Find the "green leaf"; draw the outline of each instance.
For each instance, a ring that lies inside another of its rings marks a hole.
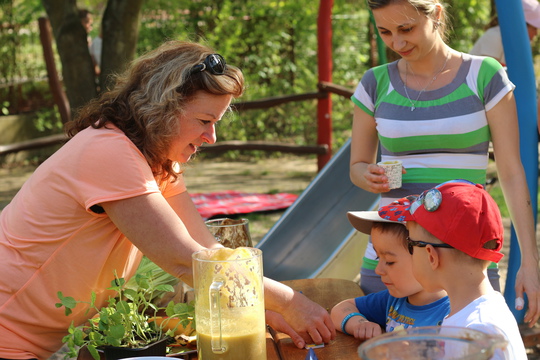
[[[110,346],[117,346],[117,347],[122,345],[121,340],[117,338],[112,336],[107,336],[104,341]]]
[[[108,324],[109,322],[109,314],[107,310],[106,309],[102,309],[99,314],[99,322],[101,323]]]
[[[129,314],[131,310],[129,303],[125,301],[119,301],[116,307],[116,308],[119,313],[125,314]]]
[[[73,340],[74,344],[78,346],[82,346],[84,343],[85,335],[81,330],[77,329],[73,334]]]
[[[100,355],[98,351],[95,346],[91,345],[88,345],[87,348],[90,353],[95,360],[100,360]]]
[[[137,280],[137,284],[138,284],[140,288],[145,289],[149,289],[150,287],[150,285],[148,281],[146,276],[140,276]]]
[[[167,316],[171,317],[176,315],[193,316],[195,308],[194,307],[194,302],[188,303],[175,303],[171,301],[169,303],[166,308],[166,312]]]
[[[109,290],[120,291],[125,283],[125,280],[122,278],[116,278],[111,281],[111,287],[107,289]]]
[[[95,307],[96,295],[96,293],[92,291],[91,294],[91,300],[90,305],[91,307]]]
[[[137,291],[136,291],[132,289],[126,289],[124,292],[124,296],[128,299],[134,301],[137,299],[138,295]]]
[[[96,332],[91,332],[88,336],[89,340],[93,342],[96,346],[100,346],[101,345],[104,343],[104,335],[100,333]]]
[[[111,314],[109,318],[110,320],[110,324],[122,323],[122,318],[123,318],[121,313],[116,312],[112,314]]]
[[[65,297],[61,291],[60,290],[57,294],[57,295],[61,302],[59,303],[61,304],[56,303],[57,307],[65,306],[66,308],[73,309],[77,305],[77,301],[72,297]]]
[[[110,330],[109,335],[115,338],[119,339],[123,338],[124,334],[125,334],[126,330],[124,326],[120,324],[119,324],[111,327]]]
[[[159,307],[153,303],[149,303],[147,306],[153,310],[155,314],[156,313],[159,311]]]
[[[157,286],[154,288],[158,291],[170,292],[174,292],[174,287],[172,285],[166,284],[162,284]]]

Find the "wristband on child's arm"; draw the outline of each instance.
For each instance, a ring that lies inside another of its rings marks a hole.
[[[364,318],[366,317],[362,314],[358,312],[355,312],[347,314],[342,321],[341,326],[342,332],[347,335],[351,335],[345,329],[347,323],[350,319],[351,318],[355,316],[360,316]]]

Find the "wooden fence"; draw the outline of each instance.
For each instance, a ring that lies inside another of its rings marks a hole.
[[[279,152],[301,154],[316,154],[319,158],[319,171],[331,155],[330,141],[325,144],[301,145],[263,141],[222,141],[214,144],[205,144],[201,150],[221,153],[230,150],[258,150],[270,152]],[[316,92],[279,96],[251,101],[234,103],[233,107],[239,112],[255,109],[266,109],[290,102],[305,101],[315,99],[330,102],[330,97],[332,93],[348,98],[352,95],[353,91],[345,87],[324,81],[320,81]],[[46,64],[49,84],[55,103],[58,107],[63,124],[71,120],[71,113],[69,104],[58,74],[53,54],[52,35],[48,18],[39,18],[40,39],[42,44],[44,57]],[[68,140],[64,134],[58,134],[0,146],[0,156],[21,151],[35,149],[60,144]],[[320,133],[320,123],[318,125]]]

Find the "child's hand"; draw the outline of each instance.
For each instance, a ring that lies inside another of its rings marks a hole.
[[[366,340],[382,334],[382,330],[380,326],[376,323],[368,321],[362,317],[354,317],[348,322],[351,324],[347,324],[347,331],[357,339]]]

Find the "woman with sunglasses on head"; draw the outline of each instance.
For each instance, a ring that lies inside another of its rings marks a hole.
[[[528,295],[529,305],[525,320],[532,327],[540,315],[540,277],[531,202],[523,168],[520,159],[517,116],[512,84],[499,63],[493,59],[461,53],[451,48],[445,43],[446,13],[444,6],[437,0],[367,0],[379,32],[386,45],[400,56],[400,60],[368,70],[364,75],[352,98],[355,105],[352,132],[350,175],[354,184],[368,191],[381,194],[381,206],[410,194],[417,194],[447,180],[463,178],[478,183],[485,183],[490,139],[493,145],[499,179],[521,247],[522,263],[516,279],[516,296],[523,299],[523,291]],[[380,290],[383,286],[374,272],[376,261],[372,247],[368,245],[361,270],[361,286],[366,293]],[[375,164],[380,141],[382,161],[401,160],[404,167],[402,188],[390,190],[383,169]],[[488,270],[494,288],[499,289],[497,268]]]
[[[106,301],[110,292],[106,291],[116,270],[118,277],[128,278],[133,275],[143,253],[166,271],[192,285],[192,252],[220,246],[208,230],[191,200],[182,179],[182,164],[188,162],[202,144],[216,142],[215,126],[229,110],[231,100],[243,94],[244,80],[241,71],[203,45],[186,42],[171,41],[134,61],[126,72],[117,78],[116,87],[86,105],[67,129],[70,140],[38,168],[0,215],[0,359],[46,359],[61,347],[63,338],[72,320],[77,324],[88,318],[83,306],[68,318],[56,305],[59,291],[76,299],[89,299],[92,291],[97,294],[96,303],[98,307]],[[265,302],[267,309],[267,321],[276,329],[290,334],[297,346],[302,348],[307,341],[318,343],[330,341],[336,335],[332,322],[326,310],[281,283],[265,278]]]

